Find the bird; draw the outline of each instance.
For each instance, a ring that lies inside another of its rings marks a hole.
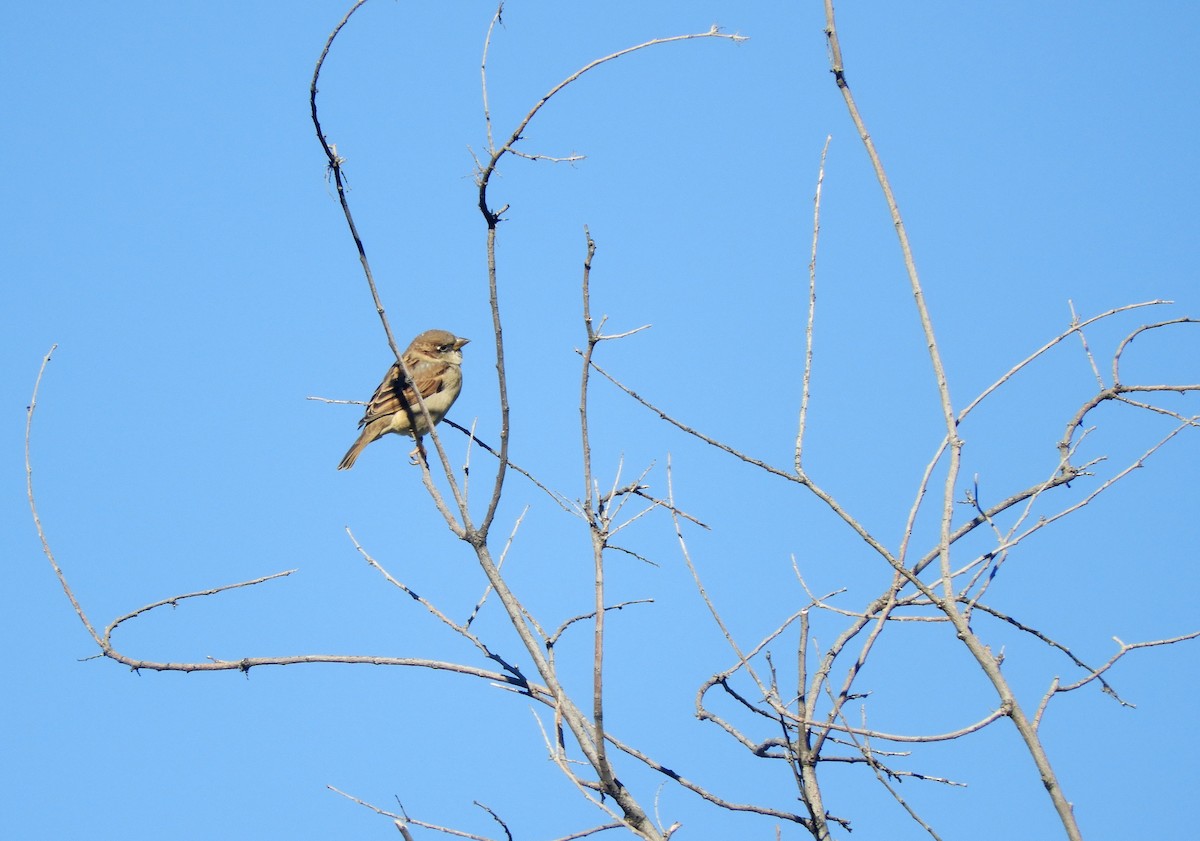
[[[338,465],[339,470],[350,469],[367,446],[387,433],[396,433],[413,436],[418,444],[414,452],[421,452],[421,437],[443,418],[457,398],[462,388],[462,348],[471,340],[459,337],[446,330],[435,329],[426,331],[414,338],[402,356],[413,381],[406,381],[400,363],[393,363],[367,405],[366,411],[358,425],[363,430]],[[429,414],[427,419],[416,396],[418,391]]]

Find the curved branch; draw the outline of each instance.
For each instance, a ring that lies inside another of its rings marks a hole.
[[[104,641],[94,628],[70,587],[63,572],[56,559],[45,534],[40,518],[33,489],[31,454],[31,436],[32,424],[41,383],[45,370],[57,347],[55,343],[44,356],[36,378],[27,414],[25,434],[25,461],[27,496],[33,520],[43,552],[51,566],[53,571],[76,614],[91,637],[103,648]]]
[[[111,636],[120,625],[127,621],[149,612],[157,608],[169,605],[175,608],[182,600],[212,595],[231,590],[255,585],[294,574],[298,570],[292,569],[229,585],[225,585],[175,596],[146,605],[119,617],[111,622],[105,629],[101,646],[106,651],[111,648]]]
[[[1188,317],[1183,317],[1150,324],[1143,325],[1132,332],[1121,341],[1113,357],[1112,366],[1113,385],[1118,388],[1121,384],[1119,367],[1122,355],[1129,344],[1133,342],[1136,337],[1145,332],[1168,326],[1180,324],[1198,324],[1200,320]],[[1168,386],[1156,387],[1166,390],[1172,388]]]
[[[328,142],[318,116],[317,98],[319,77],[334,40],[356,12],[368,1],[357,0],[329,35],[316,64],[310,85],[309,93],[311,118],[318,140],[327,159],[327,171],[333,177],[339,201],[350,233],[354,241],[376,310],[386,335],[389,346],[397,360],[403,365],[402,353],[397,344],[383,306],[363,244],[352,215],[346,193],[342,165],[346,160],[337,153],[336,145]],[[411,379],[410,372],[404,366],[404,374]]]
[[[588,72],[601,65],[631,53],[662,44],[701,38],[720,38],[739,43],[749,39],[745,36],[723,33],[715,25],[706,32],[687,34],[653,39],[618,51],[589,63],[561,81],[538,100],[499,149],[489,146],[490,160],[480,170],[477,181],[479,189],[478,207],[491,229],[500,221],[500,212],[491,212],[487,200],[487,189],[498,162],[506,153],[511,152],[532,120],[551,98]],[[487,108],[486,99],[486,71],[484,71],[485,113]],[[492,30],[489,26],[488,39],[489,44]],[[485,44],[484,59],[485,68],[487,49]],[[490,114],[488,120],[490,145]],[[499,20],[499,9],[494,20]]]

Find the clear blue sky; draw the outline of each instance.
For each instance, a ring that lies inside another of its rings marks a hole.
[[[350,3],[99,4],[44,2],[9,7],[0,48],[8,180],[0,227],[0,385],[7,407],[0,435],[3,663],[0,834],[7,838],[394,838],[387,821],[324,790],[328,784],[390,809],[399,795],[413,817],[499,835],[472,799],[492,806],[522,838],[552,838],[600,821],[548,764],[528,702],[461,677],[398,669],[314,665],[217,674],[132,674],[95,653],[41,555],[24,496],[24,410],[41,357],[58,342],[41,394],[32,451],[46,535],[95,624],[173,595],[298,567],[291,579],[154,612],[120,630],[115,641],[130,655],[172,661],[313,653],[419,656],[486,665],[359,559],[344,527],[401,579],[461,619],[484,588],[470,552],[447,534],[396,438],[373,445],[350,474],[335,472],[361,411],[304,398],[366,399],[391,361],[308,118],[307,86],[323,41]],[[886,210],[827,67],[820,3],[513,3],[491,47],[490,97],[497,133],[507,133],[547,89],[588,61],[642,40],[721,26],[750,41],[672,44],[606,65],[554,100],[526,133],[525,152],[587,159],[559,165],[508,159],[491,187],[494,205],[508,204],[499,250],[514,427],[512,458],[570,497],[580,497],[578,426],[579,276],[585,223],[598,242],[592,306],[614,332],[652,323],[652,331],[602,348],[599,362],[682,419],[777,465],[790,465],[798,402],[813,188],[822,143],[832,134],[825,184],[809,469],[894,547],[921,472],[942,435],[932,378]],[[1153,298],[1177,303],[1098,327],[1088,338],[1102,366],[1124,333],[1152,319],[1200,315],[1197,241],[1200,10],[1190,5],[877,3],[844,3],[838,14],[847,73],[901,201],[958,407],[1070,322],[1069,299],[1082,316]],[[450,416],[493,439],[497,427],[482,220],[475,205],[471,151],[484,148],[478,61],[491,3],[413,4],[373,0],[334,44],[320,91],[326,133],[346,159],[356,217],[400,341],[433,326],[468,336],[465,391]],[[791,557],[817,592],[847,587],[843,608],[864,605],[888,572],[800,489],[734,465],[597,383],[595,456],[602,484],[641,473],[663,495],[669,454],[680,505],[715,528],[688,533],[690,550],[740,640],[749,647],[803,602]],[[1111,492],[1012,555],[990,592],[994,603],[1100,663],[1115,645],[1196,630],[1199,436],[1182,436]],[[796,807],[784,766],[757,760],[691,714],[695,687],[733,661],[700,606],[666,519],[651,515],[629,530],[626,545],[660,565],[612,556],[611,599],[656,599],[612,617],[610,723],[617,733],[729,798]],[[1181,838],[1191,832],[1200,643],[1131,655],[1109,675],[1134,710],[1087,689],[1054,702],[1045,722],[1047,742],[1088,839]],[[1048,801],[1004,722],[961,747],[926,748],[897,766],[970,784],[964,791],[908,780],[902,794],[948,838],[1058,837]],[[966,423],[964,479],[993,501],[1051,474],[1064,422],[1096,386],[1077,341],[1067,342]],[[987,714],[992,700],[962,652],[927,628],[897,632],[863,678],[870,724],[894,732],[951,731]],[[501,505],[499,535],[530,505],[508,562],[513,585],[550,627],[591,605],[587,532],[516,478]],[[1109,406],[1082,452],[1111,459],[1038,512],[1047,515],[1080,498],[1166,433],[1165,419]],[[858,773],[834,769],[829,804],[866,838],[927,838]],[[1129,382],[1200,381],[1200,338],[1179,328],[1138,339],[1125,362]],[[668,788],[659,811],[686,838],[775,837],[771,821],[715,815]],[[992,625],[1008,673],[1030,707],[1070,664]],[[559,650],[576,685],[586,687],[587,633]],[[516,657],[494,604],[483,627]],[[629,770],[648,801],[658,782]],[[459,462],[463,438],[445,435]]]

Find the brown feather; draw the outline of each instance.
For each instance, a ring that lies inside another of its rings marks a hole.
[[[394,363],[368,403],[365,414],[358,424],[361,427],[380,417],[411,409],[415,414],[420,412],[420,406],[411,387],[405,387],[402,373],[399,363]],[[444,390],[443,376],[452,366],[445,362],[433,363],[406,359],[422,398],[427,399],[434,394]]]
[[[421,334],[413,340],[402,356],[414,383],[406,383],[399,363],[393,364],[374,393],[359,424],[362,432],[339,464],[339,469],[349,469],[367,445],[390,432],[412,435],[418,439],[443,418],[459,394],[462,385],[461,364],[461,348],[470,340],[459,338],[447,331],[431,330]],[[417,397],[418,392],[430,414],[427,420]]]

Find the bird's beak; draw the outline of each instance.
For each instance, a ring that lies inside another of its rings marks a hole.
[[[454,344],[454,349],[459,350],[468,343],[471,341],[466,338],[457,338]]]

